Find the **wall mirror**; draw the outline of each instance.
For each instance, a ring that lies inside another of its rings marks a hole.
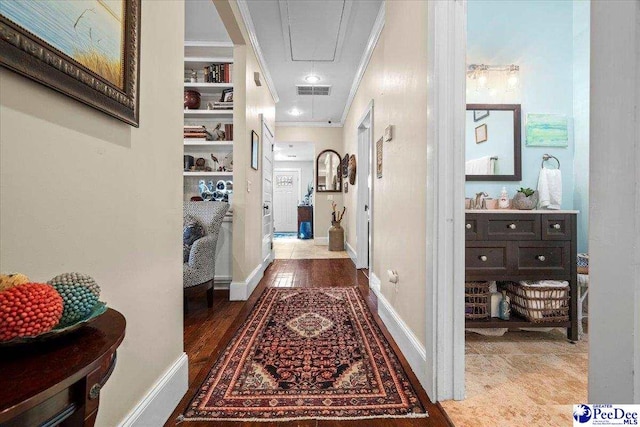
[[[465,147],[466,156],[465,163],[466,181],[521,181],[521,104],[467,104],[466,112]]]
[[[323,150],[318,156],[316,162],[316,192],[342,192],[342,184],[341,161],[340,155],[335,150]]]

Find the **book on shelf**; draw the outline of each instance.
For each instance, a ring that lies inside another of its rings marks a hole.
[[[227,63],[216,63],[209,66],[204,67],[204,81],[207,83],[231,83],[231,78],[233,71],[233,64]]]
[[[233,141],[233,124],[225,124],[224,127],[225,135],[225,139],[228,141]]]
[[[213,108],[216,110],[232,110],[233,108],[233,102],[214,102],[213,104]]]

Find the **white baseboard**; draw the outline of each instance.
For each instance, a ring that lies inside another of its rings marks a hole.
[[[229,297],[231,301],[243,301],[248,299],[264,275],[264,272],[269,265],[273,260],[273,251],[268,258],[262,263],[257,266],[247,278],[243,281],[234,282],[232,281],[229,288],[230,292]]]
[[[216,275],[214,281],[214,289],[217,290],[229,290],[231,281],[232,281],[232,277],[228,276]]]
[[[326,237],[314,237],[314,244],[317,245],[328,245],[328,236],[324,236]]]
[[[185,352],[183,353],[168,369],[153,386],[147,394],[133,409],[118,426],[123,427],[134,427],[161,426],[165,423],[182,398],[188,390],[188,358]]]
[[[415,335],[398,314],[388,301],[382,294],[380,290],[380,280],[372,273],[370,273],[370,289],[377,295],[378,301],[378,314],[408,362],[414,373],[423,387],[427,388],[426,375],[426,350]]]
[[[353,262],[355,265],[357,260],[357,255],[355,251],[348,242],[345,242],[346,251]]]

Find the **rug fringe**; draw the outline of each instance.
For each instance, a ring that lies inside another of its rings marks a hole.
[[[221,422],[225,421],[234,422],[283,422],[307,420],[347,421],[354,420],[381,419],[402,419],[427,418],[430,416],[426,412],[423,414],[408,414],[403,416],[391,415],[377,415],[353,417],[332,417],[310,416],[296,417],[274,418],[210,418],[205,417],[187,418],[183,416],[180,422],[192,422],[213,421],[217,421]]]

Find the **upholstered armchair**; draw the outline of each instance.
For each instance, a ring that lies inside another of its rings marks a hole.
[[[210,308],[213,304],[213,286],[215,274],[215,254],[218,238],[224,217],[229,207],[229,203],[221,202],[199,201],[197,202],[184,202],[183,213],[183,222],[186,228],[188,224],[196,224],[204,235],[193,242],[190,247],[185,245],[183,268],[183,286],[185,290],[189,288],[207,285],[207,301]],[[184,297],[184,310],[188,312],[188,303],[186,293]],[[189,232],[185,227],[182,234]]]

